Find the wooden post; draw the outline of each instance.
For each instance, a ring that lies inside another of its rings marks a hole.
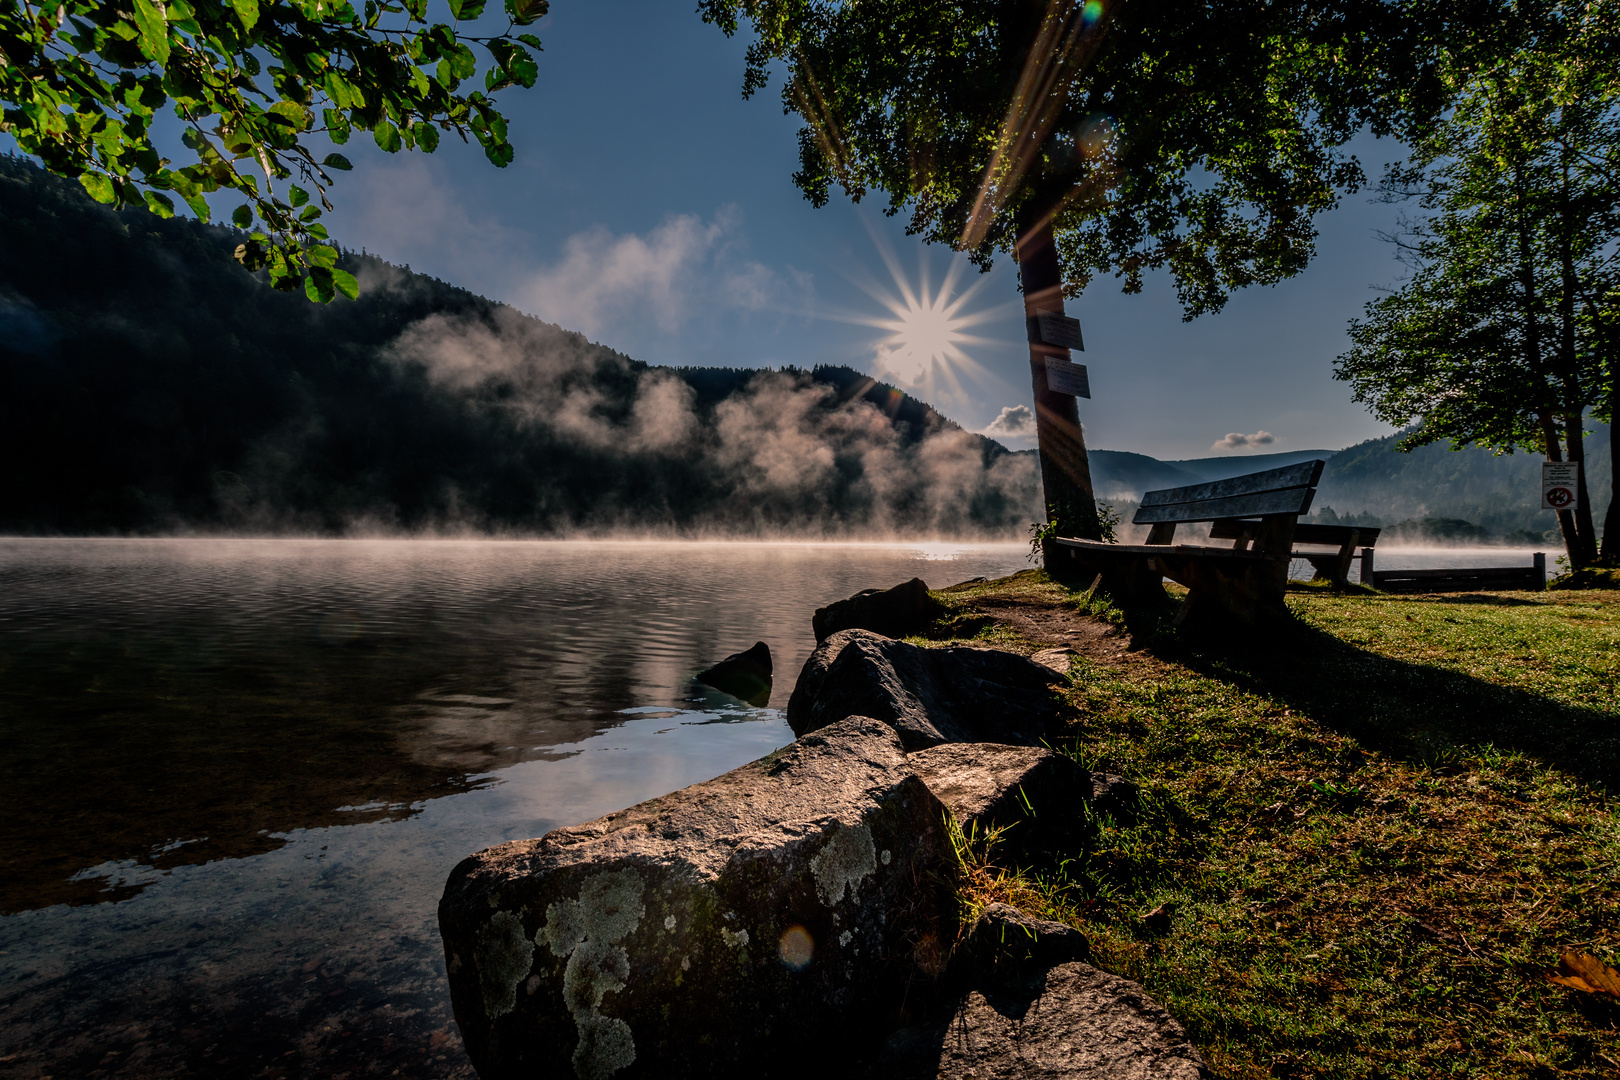
[[[1544,552],[1535,552],[1533,555],[1533,566],[1536,573],[1536,578],[1539,583],[1537,587],[1538,590],[1545,590],[1546,586],[1546,556]]]
[[[1076,397],[1051,391],[1047,381],[1046,356],[1067,356],[1067,350],[1042,344],[1036,315],[1041,310],[1063,313],[1061,270],[1049,219],[1044,219],[1022,233],[1016,245],[1023,290],[1036,419],[1037,439],[1044,501],[1062,534],[1083,539],[1101,540],[1101,527],[1097,516],[1088,456],[1079,419]]]
[[[1375,572],[1374,563],[1374,550],[1370,548],[1364,548],[1361,553],[1360,560],[1360,583],[1367,587],[1374,587],[1374,576]]]

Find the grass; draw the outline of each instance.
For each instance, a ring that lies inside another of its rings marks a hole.
[[[1570,945],[1620,964],[1620,737],[1616,684],[1620,671],[1620,595],[1604,591],[1413,597],[1303,589],[1289,596],[1296,627],[1274,638],[1189,639],[1150,619],[1125,660],[1077,658],[1067,695],[1080,717],[1060,748],[1091,768],[1123,773],[1144,790],[1134,821],[1097,820],[1090,843],[1059,871],[998,866],[985,837],[967,846],[963,883],[970,908],[997,899],[1084,930],[1100,966],[1139,980],[1183,1023],[1222,1077],[1614,1077],[1620,1074],[1620,1003],[1550,986],[1538,977]],[[1031,572],[942,594],[953,609],[938,633],[1026,649],[1044,644],[972,616],[975,602],[1012,597],[1124,620],[1103,601]],[[1172,914],[1168,931],[1141,917],[1163,903]]]

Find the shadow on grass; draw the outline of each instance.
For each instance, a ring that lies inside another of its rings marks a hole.
[[[1301,621],[1263,634],[1156,634],[1147,648],[1156,655],[1179,663],[1198,673],[1274,699],[1366,745],[1415,763],[1440,768],[1486,746],[1516,751],[1614,795],[1620,788],[1620,722],[1611,712],[1569,704],[1514,687],[1503,686],[1454,671],[1384,656],[1353,645]],[[1481,597],[1478,602],[1499,603],[1512,598]]]

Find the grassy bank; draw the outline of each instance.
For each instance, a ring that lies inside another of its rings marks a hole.
[[[1189,640],[1159,625],[1132,636],[1106,621],[1111,613],[1035,571],[946,593],[955,611],[938,636],[974,637],[1025,650],[1067,644],[1076,650],[1068,696],[1079,714],[1068,750],[1090,768],[1123,773],[1143,786],[1142,808],[1133,821],[1099,820],[1090,849],[1058,872],[1007,874],[989,865],[971,881],[980,899],[1004,899],[1085,930],[1099,965],[1140,980],[1184,1023],[1219,1074],[1228,1077],[1620,1076],[1620,1003],[1544,984],[1537,974],[1570,945],[1620,964],[1620,737],[1615,680],[1620,673],[1620,594],[1593,592],[1407,597],[1302,590],[1289,596],[1299,627],[1278,639]],[[1143,917],[1163,904],[1170,919]]]

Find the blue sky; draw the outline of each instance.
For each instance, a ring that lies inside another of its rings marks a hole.
[[[356,165],[332,190],[336,211],[327,220],[335,240],[486,294],[654,364],[764,366],[842,363],[902,382],[877,364],[884,306],[875,293],[897,293],[891,265],[913,284],[926,267],[936,287],[957,262],[956,285],[975,290],[962,309],[983,315],[958,375],[905,386],[969,428],[984,429],[1005,409],[1028,405],[1030,393],[1014,267],[1006,258],[982,276],[945,248],[923,249],[875,201],[856,207],[840,196],[816,211],[793,188],[798,118],[783,115],[775,84],[749,102],[739,96],[745,44],[703,24],[687,4],[629,0],[554,0],[553,11],[535,28],[545,44],[537,87],[501,94],[517,157],[504,171],[488,164],[479,149],[448,137],[435,155],[381,153],[363,135],[344,148]],[[1390,248],[1373,234],[1394,224],[1395,211],[1362,195],[1322,218],[1317,260],[1305,273],[1281,286],[1238,294],[1222,313],[1184,324],[1168,281],[1152,280],[1144,296],[1122,296],[1115,281],[1099,280],[1068,310],[1083,322],[1094,399],[1080,403],[1090,445],[1175,458],[1221,453],[1340,447],[1386,433],[1330,375],[1333,357],[1346,347],[1345,322],[1399,273]],[[1400,148],[1366,139],[1355,147],[1372,173]],[[1227,433],[1271,436],[1236,448]]]

